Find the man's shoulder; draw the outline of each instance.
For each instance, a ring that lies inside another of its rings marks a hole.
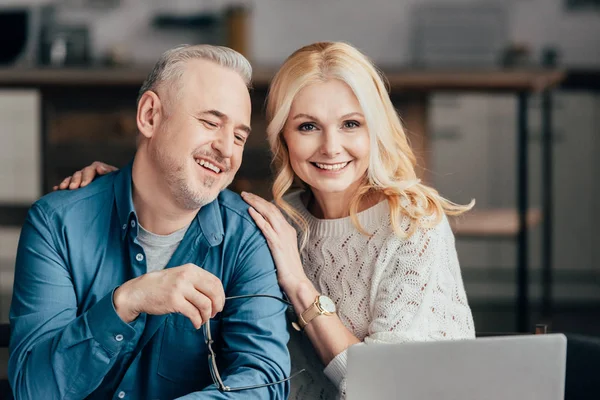
[[[68,189],[55,191],[47,194],[42,197],[34,203],[34,207],[40,208],[47,214],[53,214],[57,213],[62,214],[72,210],[82,209],[86,209],[92,212],[95,212],[93,205],[96,200],[98,205],[102,205],[106,204],[107,197],[113,195],[113,184],[116,173],[111,173],[96,179],[85,187],[73,190]]]
[[[224,189],[219,195],[217,200],[221,209],[221,212],[228,214],[234,214],[238,216],[243,220],[248,222],[252,225],[255,226],[254,222],[250,215],[248,211],[250,205],[244,201],[240,195],[230,190]]]

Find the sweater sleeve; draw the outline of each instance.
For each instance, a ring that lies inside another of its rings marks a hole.
[[[327,377],[338,389],[338,395],[340,399],[345,399],[346,395],[346,385],[347,363],[347,357],[348,349],[347,349],[340,353],[328,364],[324,370],[324,372]],[[358,343],[353,346],[359,346],[364,345],[364,343]]]

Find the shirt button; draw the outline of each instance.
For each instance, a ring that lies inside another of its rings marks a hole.
[[[123,224],[122,229],[125,230],[127,226],[127,224]]]
[[[143,254],[139,253],[136,256],[136,260],[139,262],[143,261],[144,257]]]
[[[123,399],[125,396],[126,395],[124,391],[120,391],[117,396],[119,397],[117,398]]]
[[[115,336],[115,340],[118,342],[121,342],[124,338],[122,334],[118,334]]]
[[[134,228],[135,228],[136,224],[136,223],[133,219],[131,222],[131,227]]]

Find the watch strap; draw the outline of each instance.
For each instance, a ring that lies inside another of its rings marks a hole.
[[[316,302],[314,303],[300,315],[299,320],[299,325],[302,330],[303,328],[315,318],[318,316],[323,314],[322,310],[317,306],[318,297]]]

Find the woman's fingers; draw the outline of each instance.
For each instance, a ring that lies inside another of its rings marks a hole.
[[[53,187],[53,190],[77,189],[77,188],[86,186],[94,180],[97,176],[104,175],[119,169],[103,162],[96,161],[81,170],[76,172],[71,176],[66,177],[60,184]]]
[[[96,175],[97,167],[92,164],[92,165],[85,167],[82,171],[82,176],[81,187],[83,187],[92,182]]]
[[[73,176],[68,176],[59,184],[58,188],[62,190],[66,189],[69,187],[72,177]]]
[[[277,231],[281,226],[283,222],[286,222],[283,216],[279,210],[276,206],[260,197],[250,193],[242,192],[242,196],[244,200],[248,202],[254,209],[260,213],[265,220]]]
[[[106,164],[102,162],[96,161],[90,165],[86,167],[82,170],[83,178],[82,177],[81,188],[92,182],[97,175],[104,175],[117,170],[117,168],[111,165]]]
[[[81,171],[78,171],[73,174],[70,185],[69,183],[69,187],[71,189],[75,189],[81,187],[82,173]]]
[[[91,165],[95,166],[95,171],[100,175],[102,175],[118,170],[116,167],[102,162],[96,161]]]
[[[276,233],[270,223],[264,218],[262,214],[252,207],[250,207],[249,212],[251,216],[255,222],[266,238],[269,244],[274,242],[276,238]]]
[[[96,161],[81,170],[74,173],[73,176],[65,178],[61,184],[56,187],[56,189],[67,189],[65,188],[75,189],[86,186],[90,183],[99,175],[104,175],[117,170],[119,168],[97,161]]]

